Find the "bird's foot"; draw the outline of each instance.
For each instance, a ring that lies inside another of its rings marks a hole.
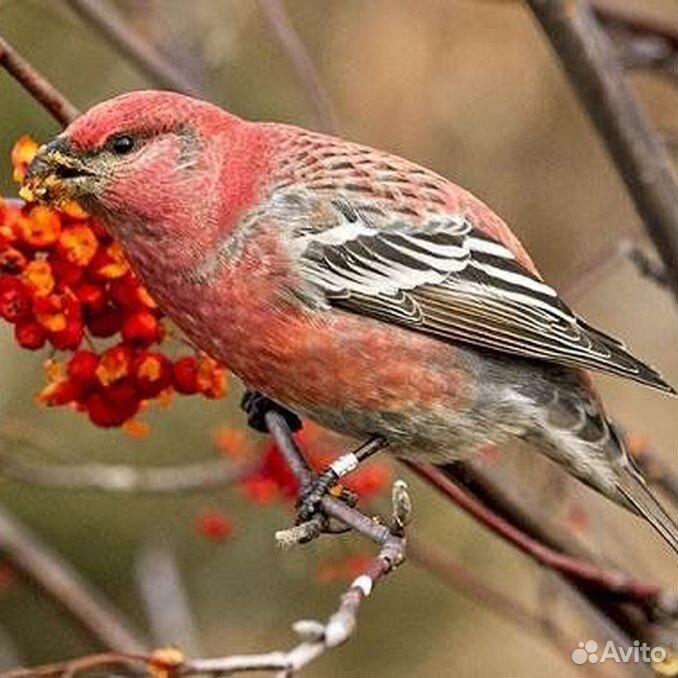
[[[326,495],[330,494],[352,506],[356,505],[359,496],[344,487],[338,482],[341,478],[358,468],[360,463],[387,446],[387,441],[380,436],[373,436],[367,442],[350,452],[339,457],[328,468],[315,478],[302,492],[298,504],[297,524],[307,522],[318,515],[321,502]]]
[[[294,433],[300,430],[303,425],[301,420],[296,414],[257,391],[247,390],[243,396],[240,405],[247,415],[248,425],[253,429],[259,432],[268,433],[268,428],[266,424],[265,417],[268,412],[274,411],[282,416],[290,429]]]
[[[357,504],[358,495],[344,487],[338,482],[339,477],[331,467],[315,477],[307,487],[303,489],[297,503],[297,524],[308,522],[320,514],[320,506],[324,497],[328,495],[333,496],[353,507]]]

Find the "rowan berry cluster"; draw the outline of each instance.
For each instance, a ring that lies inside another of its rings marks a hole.
[[[162,313],[130,268],[119,246],[98,222],[73,203],[64,204],[58,211],[44,206],[13,201],[0,202],[0,317],[14,326],[14,336],[19,346],[34,351],[50,346],[54,355],[46,361],[49,384],[37,395],[38,402],[50,406],[68,405],[87,414],[94,424],[101,427],[127,426],[132,430],[143,431],[134,418],[151,400],[165,400],[174,393],[189,395],[200,393],[208,398],[222,398],[226,389],[226,371],[210,358],[193,353],[173,360],[166,353],[171,337]],[[16,181],[21,182],[38,145],[26,136],[15,144],[11,157]]]

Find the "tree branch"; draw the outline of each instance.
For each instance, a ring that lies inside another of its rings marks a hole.
[[[526,0],[552,45],[581,101],[602,137],[611,156],[664,263],[672,291],[678,298],[678,177],[663,148],[657,133],[651,126],[631,90],[619,65],[615,59],[608,39],[598,25],[586,0]]]
[[[298,33],[289,18],[283,0],[259,0],[259,4],[273,34],[277,39],[282,49],[287,56],[295,72],[315,115],[318,127],[322,130],[329,133],[336,133],[338,127],[336,115],[329,96],[319,76],[315,65]]]
[[[582,559],[561,553],[538,541],[483,504],[467,490],[462,487],[450,474],[445,474],[436,467],[418,462],[404,461],[405,465],[482,524],[542,565],[563,575],[580,586],[596,588],[612,597],[635,602],[643,606],[657,607],[657,611],[663,616],[674,616],[678,619],[678,597],[668,601],[662,588],[656,585],[637,581],[619,571],[602,569],[593,564]]]
[[[0,65],[39,103],[63,126],[66,126],[79,115],[79,110],[55,88],[22,57],[5,39],[0,36]]]
[[[147,41],[130,29],[116,12],[100,0],[67,0],[71,9],[105,38],[124,56],[144,73],[155,86],[198,97],[205,96],[204,92],[198,87],[182,72],[163,56]]]
[[[88,633],[105,647],[123,651],[143,652],[147,645],[130,627],[117,610],[57,553],[42,541],[5,508],[0,505],[0,550],[21,573],[25,575],[72,616]]]

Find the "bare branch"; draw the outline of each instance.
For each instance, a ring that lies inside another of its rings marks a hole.
[[[20,460],[6,455],[0,455],[0,475],[8,479],[31,485],[73,490],[93,490],[125,494],[146,493],[201,492],[218,490],[227,485],[241,480],[251,473],[252,467],[245,464],[234,465],[221,460],[167,467],[137,467],[126,465],[87,463],[80,464],[38,463]]]
[[[145,642],[133,631],[117,610],[57,553],[44,543],[4,507],[0,506],[0,549],[18,570],[36,584],[74,618],[94,638],[106,647],[122,651],[143,652],[147,646]]]
[[[166,59],[147,41],[130,29],[115,11],[100,0],[66,0],[71,8],[85,21],[100,33],[121,53],[140,69],[155,86],[198,97],[206,95],[187,76]]]
[[[406,465],[474,518],[540,564],[553,570],[576,582],[580,586],[597,588],[609,595],[636,602],[642,605],[663,606],[665,602],[663,591],[660,586],[637,581],[619,571],[602,569],[590,562],[561,553],[532,538],[507,520],[487,507],[459,484],[454,481],[451,476],[428,464],[406,461]],[[675,603],[670,608],[660,610],[665,615],[678,615],[678,609]]]
[[[66,126],[80,114],[76,107],[32,67],[30,63],[15,50],[5,39],[0,36],[0,65],[39,103],[63,126]]]
[[[523,633],[528,631],[545,640],[567,661],[571,662],[572,649],[577,647],[578,639],[570,637],[551,619],[546,616],[543,611],[534,612],[518,600],[485,583],[476,573],[449,559],[436,548],[411,537],[408,540],[408,560],[438,578],[465,597],[514,625]],[[605,674],[604,667],[600,665],[585,665],[580,667],[587,675],[600,673]]]
[[[678,177],[666,154],[656,131],[652,128],[625,79],[623,72],[615,59],[608,39],[597,23],[586,0],[567,2],[563,0],[528,0],[528,4],[554,48],[581,101],[605,142],[607,148],[665,265],[672,291],[678,298]]]
[[[298,33],[289,18],[283,0],[259,0],[259,4],[271,30],[291,63],[315,115],[317,123],[320,129],[329,133],[336,133],[338,127],[336,115],[329,96],[320,78],[315,65]]]

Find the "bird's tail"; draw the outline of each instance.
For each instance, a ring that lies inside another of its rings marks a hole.
[[[640,516],[644,518],[678,555],[678,524],[673,520],[648,488],[646,482],[640,473],[631,463],[620,470],[617,482],[617,488],[627,507]]]

